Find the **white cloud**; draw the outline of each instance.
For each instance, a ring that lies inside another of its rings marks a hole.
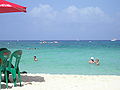
[[[88,7],[80,9],[80,14],[82,14],[88,16],[104,16],[105,14],[100,8],[96,7]]]
[[[49,20],[49,22],[53,21],[58,22],[70,22],[68,23],[74,22],[78,23],[81,22],[79,23],[85,22],[89,23],[104,22],[110,22],[111,20],[111,18],[102,10],[98,7],[91,7],[79,8],[75,6],[69,6],[69,7],[64,9],[60,11],[56,11],[52,6],[48,5],[44,5],[40,4],[38,7],[34,7],[31,11],[30,14],[32,17],[36,17],[37,19],[38,20],[46,22],[44,21],[48,22]]]
[[[56,15],[56,13],[50,5],[42,5],[40,4],[39,6],[32,9],[30,13],[31,13],[31,16],[36,17],[40,19],[44,19],[45,20],[49,19],[50,20],[54,19],[54,18]]]

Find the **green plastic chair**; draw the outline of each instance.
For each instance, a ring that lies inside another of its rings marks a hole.
[[[16,76],[18,73],[18,79],[20,83],[20,87],[21,85],[22,80],[21,77],[19,67],[19,63],[21,58],[22,52],[22,50],[18,50],[14,52],[11,54],[11,55],[10,59],[8,63],[8,67],[6,67],[6,72],[8,75],[8,71],[7,73],[8,70],[12,75],[14,84],[15,87],[16,85],[16,81],[17,83]],[[9,77],[10,76],[6,77],[9,78]],[[14,62],[15,59],[15,64]],[[5,79],[7,80],[9,79]],[[7,82],[8,82],[9,81],[7,81]]]
[[[0,52],[0,89],[1,87],[1,82],[2,76],[2,72],[6,71],[7,63],[7,59],[10,57],[11,51],[7,50],[3,50],[1,51]],[[6,86],[8,89],[8,82],[6,82]],[[7,74],[5,72],[5,77],[8,77],[7,76]],[[7,79],[7,78],[6,78],[6,79]]]

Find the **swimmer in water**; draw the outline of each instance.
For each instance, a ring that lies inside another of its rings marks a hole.
[[[100,59],[96,59],[95,61],[96,65],[100,65],[99,60]]]
[[[34,56],[34,61],[38,61],[38,60],[36,56]]]
[[[94,57],[91,57],[89,61],[90,64],[93,64],[94,62]]]

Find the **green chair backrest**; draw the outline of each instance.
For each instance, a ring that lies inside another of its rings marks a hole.
[[[19,63],[21,58],[22,52],[22,50],[18,50],[14,52],[11,54],[11,57],[9,61],[10,62],[9,65],[10,68],[12,63],[13,64],[13,59],[15,59],[15,65],[13,65],[16,70],[17,69],[19,68]]]
[[[7,65],[7,60],[10,56],[11,52],[10,50],[4,50],[0,51],[0,66],[2,67],[6,67]]]

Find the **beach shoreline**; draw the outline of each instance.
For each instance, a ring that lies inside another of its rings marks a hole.
[[[12,89],[13,90],[33,90],[31,89],[38,90],[97,90],[95,89],[100,90],[120,90],[120,84],[119,86],[120,80],[120,76],[116,75],[74,75],[58,74],[32,74],[28,73],[30,74],[21,74],[22,78],[22,87],[19,86],[19,81],[17,84],[18,86],[16,87],[13,86],[13,83],[9,83],[9,85],[8,83],[9,89],[6,90]],[[5,83],[2,82],[2,90],[6,89],[5,88]],[[12,81],[12,78],[9,79]]]

